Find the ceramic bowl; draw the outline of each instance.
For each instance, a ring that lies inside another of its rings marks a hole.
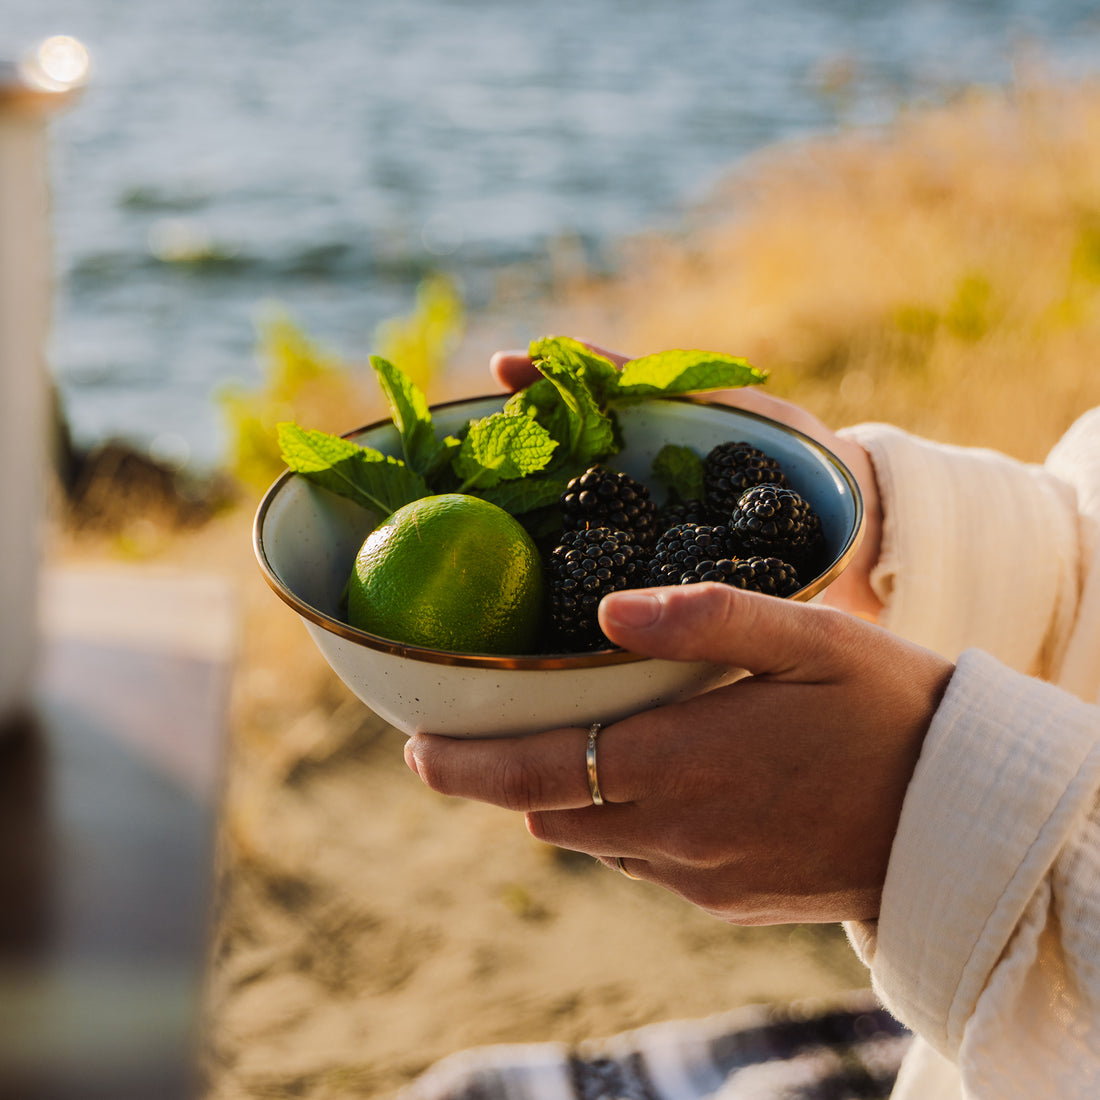
[[[519,656],[460,654],[400,644],[352,627],[340,618],[339,601],[359,547],[378,517],[288,471],[266,493],[257,511],[252,542],[261,570],[273,590],[299,615],[322,654],[341,679],[370,709],[404,733],[430,732],[459,737],[513,736],[564,726],[609,723],[645,709],[693,696],[735,678],[739,674],[717,664],[649,659],[625,651]],[[701,456],[718,443],[742,439],[779,461],[794,488],[809,500],[821,517],[829,565],[790,599],[815,600],[852,558],[862,532],[864,509],[856,481],[843,463],[816,441],[776,421],[723,405],[680,399],[658,399],[618,409],[625,447],[612,463],[644,483],[652,483],[651,460],[666,442],[690,445]],[[455,433],[466,421],[501,409],[504,396],[460,401],[432,408],[433,422],[440,433]],[[388,420],[348,433],[348,438],[390,454],[400,454],[397,432]]]

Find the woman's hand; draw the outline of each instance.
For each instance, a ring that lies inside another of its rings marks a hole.
[[[865,449],[854,441],[839,436],[809,412],[791,403],[761,391],[756,386],[707,393],[707,400],[723,403],[765,416],[794,428],[813,438],[835,454],[848,466],[860,487],[865,513],[864,535],[856,554],[843,573],[829,587],[824,596],[824,603],[873,622],[877,621],[883,605],[870,584],[871,572],[878,560],[881,545],[882,519],[879,491],[873,465]],[[511,392],[520,389],[541,377],[525,351],[499,351],[490,358],[490,370],[497,382]],[[586,342],[587,347],[620,366],[629,358]]]
[[[714,661],[749,670],[753,675],[687,701],[632,716],[602,730],[598,740],[598,770],[605,805],[593,806],[585,770],[585,730],[570,727],[516,739],[459,740],[416,734],[406,745],[406,761],[434,790],[525,812],[530,833],[549,843],[590,854],[611,865],[620,856],[631,874],[655,882],[725,920],[747,924],[875,918],[901,806],[926,731],[952,671],[953,665],[876,627],[830,609],[746,592],[725,585],[703,584],[615,593],[600,603],[601,627],[622,647],[654,657]]]

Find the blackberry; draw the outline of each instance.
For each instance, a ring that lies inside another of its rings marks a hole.
[[[785,597],[794,593],[802,586],[796,568],[787,562],[775,557],[756,557],[734,560],[733,572],[725,582],[740,588],[780,597]]]
[[[789,596],[802,587],[797,571],[793,565],[778,558],[756,556],[743,559],[736,556],[732,532],[724,526],[712,526],[687,523],[670,528],[658,541],[649,563],[650,583],[665,586],[713,581],[781,597]]]
[[[672,566],[665,574],[664,584],[669,585],[695,583],[710,581],[727,584],[734,587],[780,597],[790,596],[801,587],[797,572],[793,566],[777,558],[752,557],[747,559],[723,558],[713,561],[701,561],[693,565],[685,564],[681,567]]]
[[[704,459],[703,468],[705,499],[713,523],[726,524],[742,494],[749,488],[763,484],[772,484],[787,488],[789,483],[777,460],[746,442],[731,441],[714,446]]]
[[[778,557],[795,565],[803,572],[814,563],[824,546],[820,519],[809,503],[796,490],[770,485],[763,485],[744,491],[731,516],[730,524],[734,537],[742,551],[742,556]]]
[[[664,532],[657,541],[649,561],[650,583],[665,586],[704,580],[723,580],[728,566],[732,570],[733,546],[729,527],[690,523],[675,525]]]
[[[657,535],[657,509],[647,487],[623,472],[612,472],[595,465],[569,483],[561,497],[562,521],[565,530],[582,530],[588,527],[606,527],[627,532],[641,545],[651,545]]]
[[[559,542],[547,557],[546,567],[549,619],[553,642],[571,650],[599,648],[611,645],[599,628],[597,617],[598,604],[604,595],[621,589],[644,586],[649,581],[645,566],[646,552],[624,532],[603,526],[563,532]]]
[[[686,523],[709,524],[709,515],[704,502],[699,499],[693,498],[685,501],[676,501],[667,503],[659,509],[657,519],[657,526],[659,533],[663,532],[676,525]]]

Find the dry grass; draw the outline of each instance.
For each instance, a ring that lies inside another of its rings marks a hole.
[[[1076,413],[1100,400],[1100,373],[1094,368],[1100,328],[1100,86],[1023,88],[1010,96],[974,93],[941,110],[905,116],[884,136],[857,134],[770,151],[733,176],[681,240],[638,239],[625,252],[625,275],[610,282],[576,280],[562,291],[555,322],[632,353],[685,345],[733,351],[772,371],[771,389],[805,404],[833,425],[882,418],[937,439],[997,447],[1027,459],[1039,459]]]

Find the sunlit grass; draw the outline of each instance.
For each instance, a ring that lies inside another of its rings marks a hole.
[[[1076,414],[1100,399],[1100,85],[1021,88],[1012,94],[972,93],[946,108],[902,116],[886,134],[852,134],[770,151],[733,176],[682,239],[636,239],[625,252],[622,275],[610,281],[575,279],[563,291],[558,323],[630,353],[684,345],[734,352],[772,371],[770,386],[839,425],[868,418],[886,419],[934,438],[999,447],[1026,459],[1039,458]]]

